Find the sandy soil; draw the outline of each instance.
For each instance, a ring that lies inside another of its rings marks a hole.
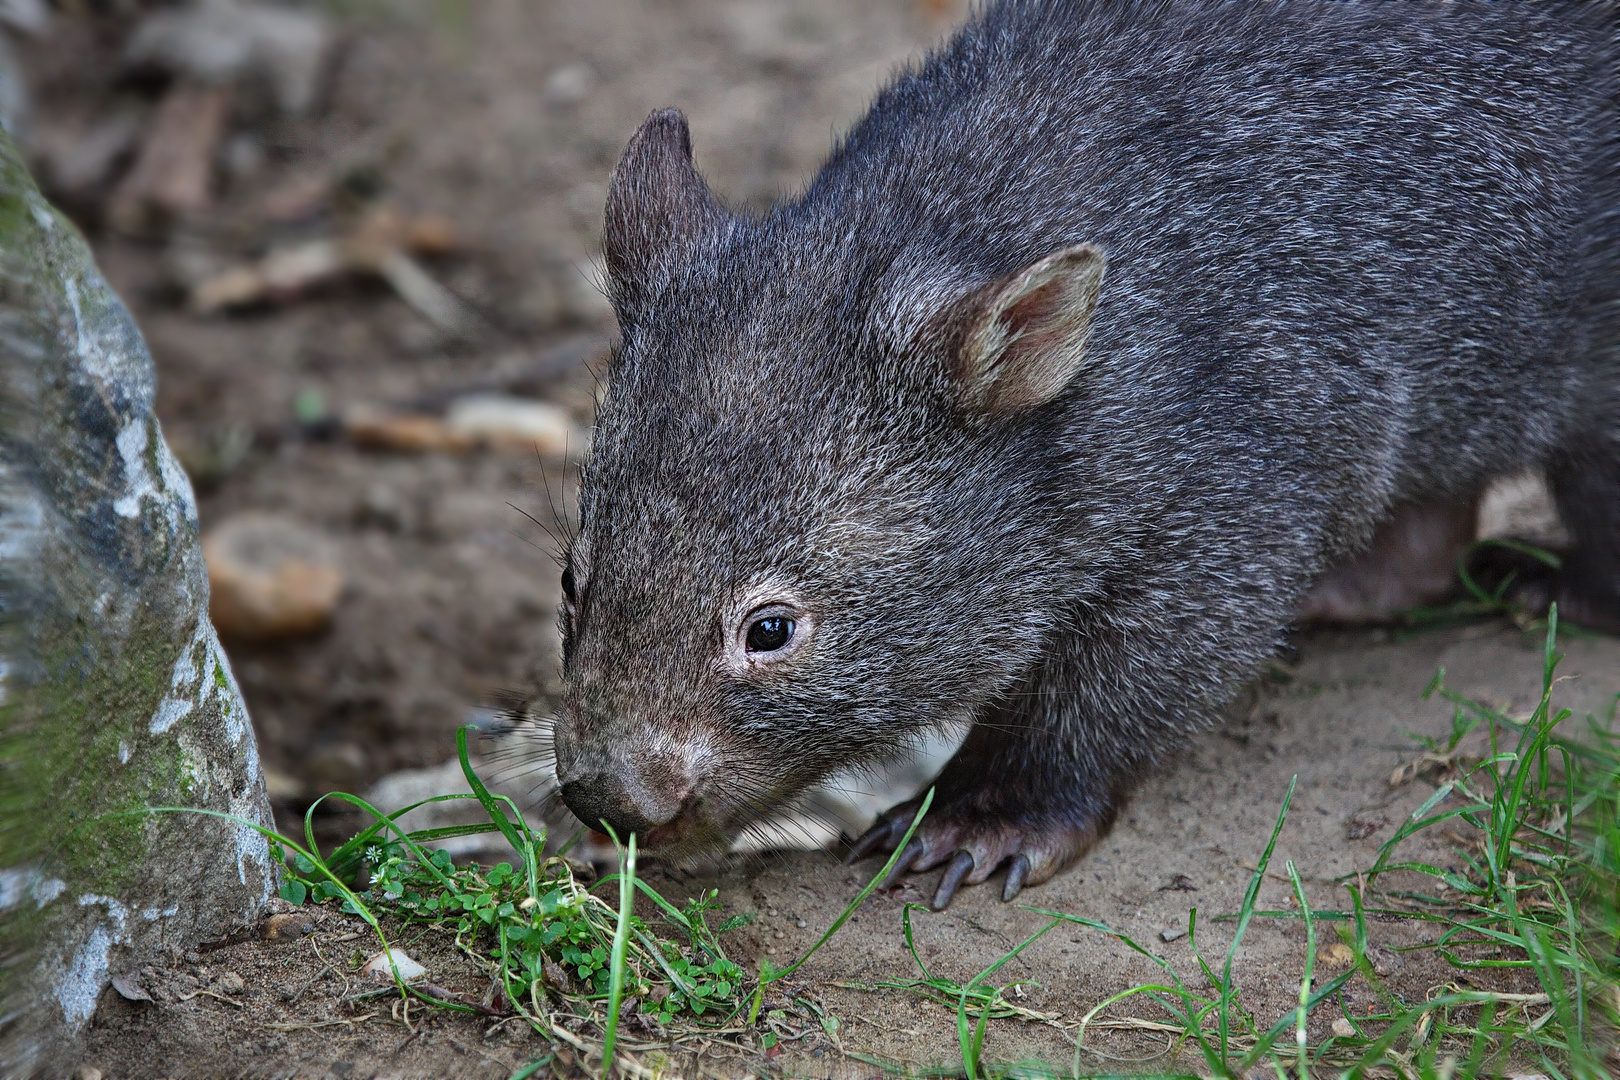
[[[1390,773],[1415,756],[1413,734],[1445,735],[1451,707],[1419,696],[1437,668],[1444,667],[1451,686],[1522,715],[1539,693],[1539,642],[1510,627],[1489,624],[1427,633],[1398,643],[1382,632],[1316,633],[1301,638],[1298,665],[1263,684],[1224,728],[1201,739],[1178,769],[1147,782],[1111,836],[1078,867],[1023,895],[1020,903],[1100,920],[1172,963],[1194,989],[1202,986],[1184,930],[1190,908],[1200,911],[1200,942],[1208,955],[1222,956],[1233,925],[1211,917],[1236,911],[1292,776],[1299,780],[1260,901],[1262,909],[1292,907],[1283,865],[1294,860],[1315,910],[1347,909],[1350,897],[1337,880],[1369,865],[1393,828],[1435,789],[1423,780],[1392,789]],[[442,1014],[404,1018],[388,998],[343,1002],[360,985],[352,968],[376,947],[359,921],[326,914],[315,934],[289,945],[243,942],[192,956],[148,978],[160,1001],[130,1004],[109,990],[95,1020],[85,1060],[113,1076],[277,1075],[354,1077],[505,1076],[547,1050],[542,1040],[512,1023]],[[835,1038],[817,1029],[776,1058],[696,1039],[672,1051],[674,1075],[871,1076],[875,1059],[911,1070],[955,1062],[954,1012],[894,990],[868,992],[848,986],[915,975],[901,935],[902,905],[927,900],[936,873],[875,895],[789,985],[812,994],[840,1023]],[[729,913],[752,911],[761,918],[726,938],[735,960],[753,968],[763,956],[782,962],[809,946],[863,884],[876,863],[846,869],[826,853],[779,854],[706,874],[652,871],[656,886],[676,899],[716,886]],[[989,1027],[986,1060],[1070,1062],[1075,1021],[1109,995],[1160,975],[1155,966],[1106,935],[1063,925],[1007,966],[1000,982],[1029,981],[1021,1004],[1054,1022],[994,1021]],[[946,913],[914,916],[918,952],[936,973],[964,982],[1042,925],[1046,919],[981,888],[965,891]],[[1268,1024],[1295,1002],[1305,937],[1298,921],[1261,919],[1252,924],[1236,968],[1245,1006]],[[1411,1003],[1457,978],[1428,951],[1400,951],[1433,940],[1424,923],[1387,917],[1370,921],[1371,953],[1389,988]],[[1620,687],[1620,641],[1569,640],[1559,698],[1579,715],[1606,714]],[[1165,1067],[1165,1043],[1127,1030],[1090,1034],[1083,1069]],[[441,985],[478,998],[488,980],[438,934],[404,939]],[[1412,843],[1409,855],[1455,868],[1459,857],[1444,838]],[[1523,992],[1526,988],[1500,972],[1476,972],[1473,988]],[[1364,1011],[1376,998],[1359,976],[1344,990],[1344,1008]],[[247,988],[240,994],[181,996],[218,985],[226,971],[242,975]],[[1162,1019],[1149,1004],[1111,1009],[1106,1017]],[[1312,1018],[1312,1039],[1322,1038],[1337,1011],[1321,1008]]]
[[[198,477],[204,529],[243,509],[273,509],[323,532],[339,551],[348,582],[331,630],[312,639],[231,649],[270,769],[278,814],[290,828],[315,792],[363,789],[385,774],[450,758],[455,727],[500,690],[555,686],[557,580],[546,534],[519,511],[549,520],[548,492],[566,498],[569,465],[522,454],[401,454],[363,450],[295,417],[295,400],[315,394],[334,415],[352,404],[430,400],[482,380],[537,389],[588,423],[594,383],[582,362],[605,352],[612,322],[589,286],[605,178],[624,141],[649,109],[676,103],[690,114],[699,166],[732,201],[756,206],[799,186],[891,69],[940,37],[964,9],[958,2],[702,0],[686,3],[379,0],[338,6],[344,38],[321,109],[305,120],[233,119],[233,131],[257,141],[263,163],[221,181],[214,208],[157,237],[127,238],[102,227],[95,202],[76,203],[108,275],[141,319],[158,362],[164,431]],[[1415,753],[1411,732],[1442,735],[1450,709],[1418,695],[1440,665],[1459,689],[1525,711],[1537,686],[1539,641],[1490,623],[1394,640],[1383,631],[1302,635],[1294,669],[1258,687],[1225,728],[1200,740],[1175,772],[1149,780],[1110,838],[1081,865],[1021,900],[1106,921],[1192,974],[1185,917],[1233,912],[1292,775],[1300,780],[1274,869],[1295,859],[1318,907],[1348,904],[1335,879],[1368,864],[1396,822],[1434,789],[1423,781],[1392,791],[1389,773]],[[248,940],[180,958],[146,976],[154,1002],[128,1002],[109,990],[90,1030],[84,1062],[110,1076],[506,1076],[545,1047],[517,1025],[444,1014],[400,1016],[385,998],[345,1004],[352,955],[371,951],[358,923],[329,914],[313,936],[282,946]],[[449,216],[467,244],[429,269],[498,328],[479,346],[453,341],[381,286],[349,283],[293,304],[230,317],[195,318],[174,303],[175,268],[199,257],[226,260],[332,229],[342,207],[293,225],[265,225],[262,206],[309,176],[342,191],[381,189],[399,207]],[[920,1067],[954,1061],[954,1017],[906,995],[837,986],[911,975],[898,926],[903,902],[929,896],[933,873],[869,902],[797,981],[842,1020],[836,1037],[814,1032],[774,1059],[716,1044],[676,1049],[678,1074],[873,1075],[853,1054]],[[730,908],[763,914],[728,940],[738,961],[781,960],[810,944],[876,866],[844,869],[823,853],[774,855],[707,874],[664,872],[659,885],[675,897],[716,885]],[[1061,927],[1007,967],[1004,978],[1030,980],[1023,1002],[1055,1023],[992,1023],[987,1057],[1067,1062],[1073,1021],[1106,996],[1155,972],[1113,939]],[[27,58],[38,102],[37,131],[73,131],[152,90],[114,78],[119,17],[61,23]],[[1043,923],[1040,917],[971,888],[944,914],[918,918],[919,951],[942,974],[966,979]],[[1252,927],[1239,968],[1251,1008],[1269,1020],[1293,1002],[1304,940],[1297,924],[1263,921]],[[1620,641],[1569,640],[1564,699],[1579,712],[1603,712],[1620,686]],[[1452,976],[1422,954],[1393,951],[1423,939],[1418,924],[1390,920],[1372,928],[1391,986],[1412,1001]],[[442,985],[481,997],[485,984],[472,963],[432,935],[411,945]],[[1164,1048],[1136,1034],[1104,1032],[1088,1038],[1087,1068],[1133,1067]],[[1288,888],[1272,876],[1262,906],[1285,907]],[[1230,924],[1205,922],[1204,940],[1218,949]],[[242,992],[219,991],[224,972],[243,976]],[[354,823],[335,816],[321,826],[329,839]],[[1361,1008],[1370,990],[1352,982],[1347,1005]]]

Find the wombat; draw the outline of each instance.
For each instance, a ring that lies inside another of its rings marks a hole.
[[[553,731],[561,795],[578,817],[680,855],[720,845],[831,772],[891,755],[930,727],[972,722],[897,873],[947,864],[934,904],[1006,867],[1002,897],[1049,877],[1098,841],[1135,782],[1205,726],[1276,648],[1311,585],[1405,515],[1469,503],[1493,476],[1543,467],[1574,539],[1556,588],[1565,616],[1609,627],[1620,623],[1620,195],[1616,9],[1610,5],[1036,1],[995,4],[879,95],[804,192],[755,217],[726,208],[697,173],[681,113],[654,112],[632,138],[609,184],[603,246],[619,327],[563,575],[566,691]],[[916,809],[908,802],[878,821],[853,854],[893,849]]]

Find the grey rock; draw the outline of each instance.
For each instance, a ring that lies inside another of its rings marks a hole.
[[[272,824],[255,740],[237,684],[207,615],[208,587],[191,484],[166,445],[153,410],[155,375],[150,354],[128,311],[103,281],[81,236],[40,196],[10,138],[0,134],[0,609],[0,771],[0,955],[7,967],[0,1073],[11,1075],[63,1064],[111,978],[254,921],[277,882],[267,842],[252,826]],[[151,807],[182,807],[234,816],[236,821],[189,813],[147,813]]]

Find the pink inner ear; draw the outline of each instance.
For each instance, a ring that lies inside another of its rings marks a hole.
[[[1035,288],[999,313],[998,320],[1007,330],[1009,338],[1008,349],[1033,350],[1038,351],[1050,346],[1062,335],[1063,295],[1064,281],[1055,279]]]
[[[1087,243],[1058,251],[1016,274],[979,289],[962,307],[962,335],[956,357],[954,375],[964,409],[1004,415],[1039,405],[1062,391],[1079,371],[1092,315],[1102,284],[1105,262],[1102,251]]]

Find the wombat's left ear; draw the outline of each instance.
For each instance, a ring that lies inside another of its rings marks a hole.
[[[1084,350],[1107,264],[1102,249],[1089,243],[1060,250],[1009,276],[980,289],[970,296],[961,319],[950,376],[964,410],[1003,416],[1035,407],[1053,398],[1069,384],[1082,366]]]
[[[659,291],[674,265],[705,238],[721,228],[729,216],[715,198],[693,164],[690,134],[685,116],[674,108],[653,112],[633,136],[611,178],[606,202],[603,245],[613,299],[621,314],[632,314]]]

